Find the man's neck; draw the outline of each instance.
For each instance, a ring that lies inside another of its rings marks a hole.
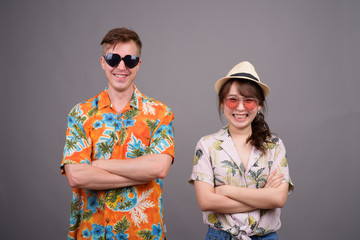
[[[134,92],[135,86],[133,85],[132,87],[123,92],[116,91],[115,89],[109,87],[108,90],[108,94],[112,105],[116,112],[121,113],[121,112],[126,105],[128,104],[132,97]]]

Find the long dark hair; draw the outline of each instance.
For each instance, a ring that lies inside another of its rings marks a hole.
[[[265,153],[266,147],[266,143],[268,143],[271,137],[270,129],[268,125],[265,120],[264,114],[266,111],[266,102],[264,94],[262,90],[259,85],[252,81],[244,79],[233,78],[228,80],[221,88],[218,95],[218,109],[220,117],[222,116],[222,108],[225,99],[229,93],[231,86],[234,82],[238,83],[238,91],[242,96],[247,97],[253,97],[257,98],[262,109],[257,115],[251,124],[252,130],[252,135],[245,141],[255,147],[259,150]]]

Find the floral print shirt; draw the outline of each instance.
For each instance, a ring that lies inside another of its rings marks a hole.
[[[61,166],[62,172],[65,176],[64,164],[90,164],[98,159],[124,159],[135,158],[143,155],[160,153],[174,156],[173,112],[162,103],[144,95],[135,87],[131,100],[121,113],[116,112],[111,103],[106,89],[95,97],[75,106],[68,115],[68,123],[65,146]],[[71,207],[70,224],[68,239],[164,239],[163,208],[163,179],[154,179],[147,184],[99,191],[85,189],[73,188]]]
[[[246,171],[245,171],[228,130],[227,126],[214,134],[209,135],[200,139],[196,146],[193,169],[189,182],[198,181],[206,182],[215,187],[221,185],[231,185],[239,187],[254,188],[263,188],[270,173],[276,169],[278,173],[284,174],[284,180],[290,184],[289,192],[293,190],[293,184],[290,178],[285,148],[280,138],[272,137],[266,145],[266,150],[265,154],[253,147]],[[255,235],[259,236],[274,232],[280,228],[280,208],[266,210],[262,209],[244,213],[228,214],[222,214],[211,212],[203,212],[203,217],[204,223],[221,230],[231,233],[233,238],[240,239],[250,239],[249,236]]]

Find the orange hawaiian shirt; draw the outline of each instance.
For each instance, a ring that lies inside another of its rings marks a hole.
[[[121,113],[117,113],[112,106],[106,89],[96,96],[75,106],[68,115],[68,123],[63,158],[61,165],[62,172],[65,176],[64,164],[89,164],[98,159],[124,159],[135,158],[143,155],[160,153],[174,156],[174,146],[173,113],[166,105],[144,95],[135,87],[134,93],[130,101]],[[73,188],[70,219],[70,226],[68,239],[164,239],[163,208],[163,179],[155,179],[146,184],[106,190],[94,190]]]

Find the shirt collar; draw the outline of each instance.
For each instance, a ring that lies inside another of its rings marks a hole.
[[[112,105],[111,101],[108,94],[108,87],[106,87],[105,90],[100,93],[98,99],[98,109],[101,109],[107,107],[111,107]],[[130,106],[131,106],[138,109],[140,108],[140,104],[142,96],[142,94],[138,88],[134,85],[134,91],[132,96],[130,100]]]
[[[226,125],[215,134],[215,138],[219,140],[223,141],[228,138],[230,137],[229,128],[228,130],[228,125]]]

